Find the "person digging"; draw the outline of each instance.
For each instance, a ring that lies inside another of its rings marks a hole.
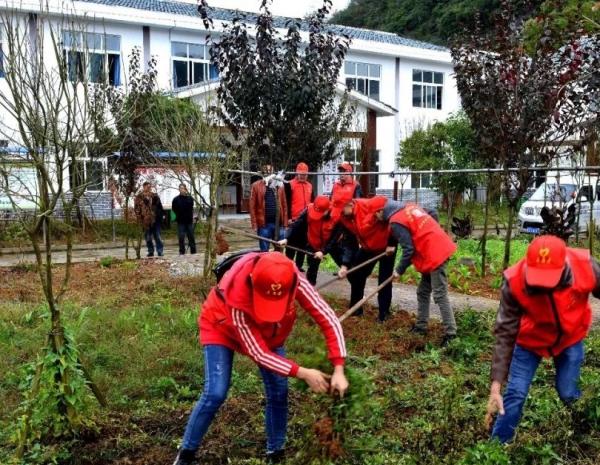
[[[289,243],[302,247],[314,255],[307,255],[308,266],[306,276],[309,282],[315,286],[320,264],[326,254],[331,253],[335,260],[341,263],[338,251],[338,241],[337,237],[339,214],[336,210],[330,208],[331,204],[327,196],[319,195],[297,218],[287,230],[285,239],[278,243],[284,247]]]
[[[349,387],[344,372],[344,362],[346,355],[345,340],[340,323],[334,312],[288,258],[277,252],[250,252],[239,258],[210,292],[202,307],[198,320],[201,343],[204,347],[205,382],[204,389],[189,418],[181,447],[173,465],[185,465],[193,463],[196,452],[218,410],[226,398],[231,378],[233,355],[238,352],[248,356],[258,365],[264,383],[266,400],[265,419],[267,439],[266,455],[268,463],[276,463],[283,460],[287,429],[288,407],[288,377],[296,377],[305,381],[313,392],[320,393],[337,393],[342,397]],[[331,376],[317,370],[299,366],[285,357],[284,344],[292,330],[296,317],[295,300],[307,311],[323,332],[328,350],[328,356],[334,368]]]
[[[492,381],[486,416],[486,426],[491,427],[493,416],[499,412],[490,435],[502,443],[510,442],[515,434],[533,377],[542,358],[553,358],[556,371],[555,387],[562,402],[569,406],[582,396],[578,387],[581,367],[584,360],[584,341],[591,326],[592,316],[589,300],[589,293],[600,299],[600,265],[587,250],[568,248],[562,240],[553,236],[540,236],[529,244],[526,256],[504,272],[504,280],[501,290],[501,299],[494,331],[496,341],[494,349],[491,373]],[[508,377],[508,382],[502,397],[501,388]]]
[[[432,293],[434,302],[439,306],[445,334],[441,344],[445,346],[456,337],[457,328],[453,311],[449,301],[446,268],[447,262],[457,249],[456,245],[438,223],[436,213],[432,210],[427,210],[413,203],[406,203],[389,200],[376,212],[377,219],[389,223],[392,236],[396,239],[402,250],[401,260],[393,274],[397,278],[404,274],[411,264],[421,273],[421,279],[417,291],[418,312],[417,320],[411,331],[420,334],[427,334],[430,308],[430,302]]]

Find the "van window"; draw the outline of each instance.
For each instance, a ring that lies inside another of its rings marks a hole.
[[[581,187],[577,195],[577,201],[580,202],[582,197],[586,197],[589,202],[592,198],[593,200],[593,195],[592,186],[588,185],[586,185]]]
[[[530,200],[537,201],[543,201],[545,200],[553,203],[568,202],[576,191],[576,185],[572,184],[548,184],[544,183],[538,188],[530,198]]]

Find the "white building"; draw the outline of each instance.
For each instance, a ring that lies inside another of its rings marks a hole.
[[[367,133],[368,152],[372,157],[369,168],[375,168],[384,173],[398,171],[396,160],[401,139],[406,137],[413,129],[445,118],[460,108],[460,101],[455,83],[449,49],[400,37],[394,34],[336,25],[331,25],[332,31],[349,36],[352,41],[340,79],[340,84],[351,84],[356,90],[352,95],[358,109],[361,128],[352,128]],[[95,58],[88,60],[86,72],[92,82],[104,72],[115,86],[127,83],[126,67],[128,55],[135,46],[141,48],[146,61],[154,56],[157,61],[159,87],[181,97],[199,97],[218,76],[209,62],[206,41],[207,32],[197,11],[196,2],[187,3],[164,0],[86,0],[61,2],[50,0],[49,13],[58,19],[66,12],[77,16],[89,35],[86,42],[98,45],[89,51]],[[0,10],[21,16],[34,25],[40,16],[40,2],[0,0]],[[232,10],[213,8],[212,13],[216,28],[210,35],[217,36],[223,24],[231,21],[236,13]],[[394,183],[392,176],[378,176],[377,192],[390,193]],[[62,32],[65,51],[79,40],[66,28]],[[74,60],[69,65],[73,73],[77,72],[77,54],[73,53]],[[419,186],[411,186],[410,179],[403,184],[404,188],[427,187],[426,180]],[[320,191],[327,191],[327,179],[322,179],[318,186]],[[7,92],[5,87],[0,70],[0,92]],[[276,18],[276,25],[285,27],[285,18]],[[360,158],[361,150],[357,146],[356,154]]]

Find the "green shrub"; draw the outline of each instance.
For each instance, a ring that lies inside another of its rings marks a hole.
[[[511,465],[512,463],[508,454],[506,447],[496,441],[486,441],[480,443],[473,447],[468,449],[466,455],[459,463],[459,465]]]

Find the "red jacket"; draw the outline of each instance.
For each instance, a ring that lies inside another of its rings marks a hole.
[[[340,219],[341,223],[356,237],[361,247],[367,251],[375,253],[379,253],[384,252],[389,244],[390,236],[390,231],[389,224],[376,218],[375,213],[370,206],[371,199],[355,199],[353,202],[353,215],[349,217],[342,215]]]
[[[323,251],[331,238],[333,231],[339,220],[339,212],[332,210],[330,214],[324,216],[319,220],[315,220],[310,217],[310,210],[315,206],[311,203],[308,207],[307,224],[307,239],[309,244],[314,251]]]
[[[295,220],[307,207],[312,200],[312,184],[308,181],[300,181],[295,178],[290,181],[291,196],[290,215],[290,220]]]
[[[411,235],[415,250],[411,261],[419,273],[429,273],[438,268],[450,258],[456,250],[457,246],[435,220],[427,212],[417,205],[409,203],[404,207],[392,215],[389,220],[390,223],[397,223],[408,229]]]
[[[237,261],[225,274],[218,285],[212,289],[202,307],[198,320],[200,331],[200,344],[205,345],[222,345],[248,356],[262,367],[284,376],[296,376],[299,367],[295,362],[275,354],[273,350],[283,345],[291,332],[296,318],[296,309],[293,297],[290,301],[289,309],[280,323],[258,323],[254,317],[250,275],[260,253],[249,253]],[[328,356],[333,365],[343,365],[346,354],[345,342],[341,325],[335,313],[310,284],[302,273],[297,272],[298,282],[295,299],[310,315],[320,327],[324,335],[328,349]]]
[[[265,203],[266,183],[261,179],[254,182],[251,187],[250,202],[249,208],[252,228],[255,230],[265,225]],[[288,223],[287,204],[286,197],[283,188],[277,188],[277,192],[279,201],[280,215],[280,227],[287,227]]]
[[[517,339],[517,344],[543,357],[556,356],[568,347],[584,339],[587,335],[591,324],[592,316],[589,301],[589,294],[596,288],[596,279],[591,263],[589,250],[567,248],[567,262],[572,274],[572,285],[562,288],[558,288],[549,293],[528,293],[525,283],[526,258],[506,270],[504,274],[512,295],[523,312]]]

